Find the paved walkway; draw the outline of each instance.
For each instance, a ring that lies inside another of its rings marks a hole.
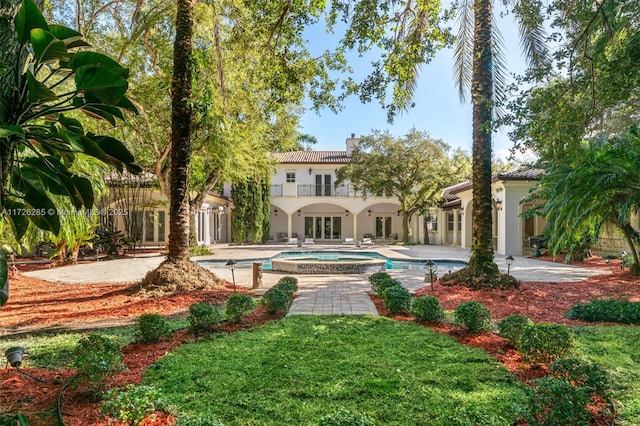
[[[367,278],[369,274],[351,275],[298,275],[299,285],[299,294],[290,309],[289,315],[303,314],[326,315],[370,314],[377,315],[376,309],[366,293],[370,288]],[[385,246],[362,249],[351,246],[333,245],[318,245],[308,248],[298,249],[283,245],[237,246],[218,245],[213,247],[214,255],[196,258],[202,260],[258,260],[268,258],[283,251],[341,250],[356,252],[375,251],[393,259],[443,259],[468,261],[469,250],[450,247],[417,245],[413,246]],[[130,282],[139,280],[163,260],[162,256],[143,256],[145,257],[105,261],[24,273],[28,275],[51,281],[69,284],[96,282]],[[510,273],[521,281],[573,282],[604,273],[599,270],[545,262],[524,257],[515,257]],[[424,270],[389,270],[390,275],[402,282],[412,292],[424,286]],[[251,288],[252,274],[251,268],[239,265],[235,272],[236,284]],[[263,275],[263,286],[255,292],[261,294],[276,283],[284,274],[265,271]],[[232,280],[230,271],[223,268],[213,270],[217,275],[228,281]],[[496,263],[505,273],[507,267],[503,256],[496,256]],[[436,271],[441,275],[449,271]]]

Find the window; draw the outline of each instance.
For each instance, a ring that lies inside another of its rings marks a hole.
[[[458,231],[461,231],[462,229],[462,214],[460,213],[458,213]]]
[[[286,182],[289,183],[295,183],[296,181],[296,173],[294,172],[286,172]]]
[[[389,216],[375,216],[375,238],[389,238],[389,234],[391,234],[392,230],[391,226],[392,222],[392,218]]]
[[[315,196],[332,196],[332,176],[329,174],[315,174]]]
[[[449,232],[453,232],[454,230],[454,216],[452,212],[448,212],[447,215],[447,231]]]
[[[432,231],[436,231],[438,230],[438,226],[437,217],[438,216],[434,215],[432,216],[431,217],[431,229]]]
[[[304,227],[305,231],[305,238],[311,237],[319,240],[322,239],[342,239],[341,224],[342,217],[336,216],[317,216],[313,217],[309,216],[305,218],[305,223]]]

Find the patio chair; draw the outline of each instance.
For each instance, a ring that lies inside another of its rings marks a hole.
[[[375,245],[375,242],[370,238],[366,237],[361,240],[361,246],[364,245]]]
[[[288,245],[296,245],[298,243],[298,239],[296,238],[291,238],[285,243]]]
[[[353,238],[345,238],[344,242],[342,243],[345,245],[354,245],[355,243]]]
[[[306,245],[313,245],[314,243],[314,242],[313,238],[305,238],[304,242],[301,244]]]

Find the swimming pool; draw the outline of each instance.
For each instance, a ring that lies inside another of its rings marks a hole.
[[[243,269],[248,269],[252,268],[252,264],[256,262],[262,263],[263,270],[272,270],[272,260],[296,258],[311,262],[333,262],[337,263],[349,261],[350,262],[361,260],[365,261],[373,259],[384,260],[384,269],[389,270],[426,270],[426,263],[427,259],[409,259],[389,258],[376,252],[330,251],[287,251],[268,258],[238,259],[234,268]],[[465,266],[467,262],[447,259],[431,259],[436,266],[438,271],[455,271]],[[200,260],[196,262],[201,266],[211,269],[226,269],[226,260]]]

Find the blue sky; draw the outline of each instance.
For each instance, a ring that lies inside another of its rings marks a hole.
[[[345,139],[354,133],[358,136],[369,134],[373,130],[389,130],[394,136],[403,136],[413,127],[428,132],[435,139],[441,139],[453,147],[459,147],[471,153],[471,105],[469,101],[463,104],[460,100],[457,89],[454,84],[452,50],[444,50],[439,52],[431,62],[422,67],[417,91],[414,99],[415,107],[395,118],[393,125],[387,124],[386,111],[377,103],[362,104],[355,96],[345,102],[343,110],[337,114],[327,109],[321,110],[319,114],[312,110],[306,111],[301,120],[300,132],[315,136],[319,141],[314,150],[345,150]],[[507,65],[509,72],[522,72],[524,64],[518,44],[519,37],[512,17],[496,19],[505,40],[505,52]],[[494,153],[497,157],[505,159],[512,144],[508,139],[505,131],[499,131],[493,138]],[[315,28],[308,33],[308,38],[312,43],[312,51],[330,47],[331,40],[321,28]]]

